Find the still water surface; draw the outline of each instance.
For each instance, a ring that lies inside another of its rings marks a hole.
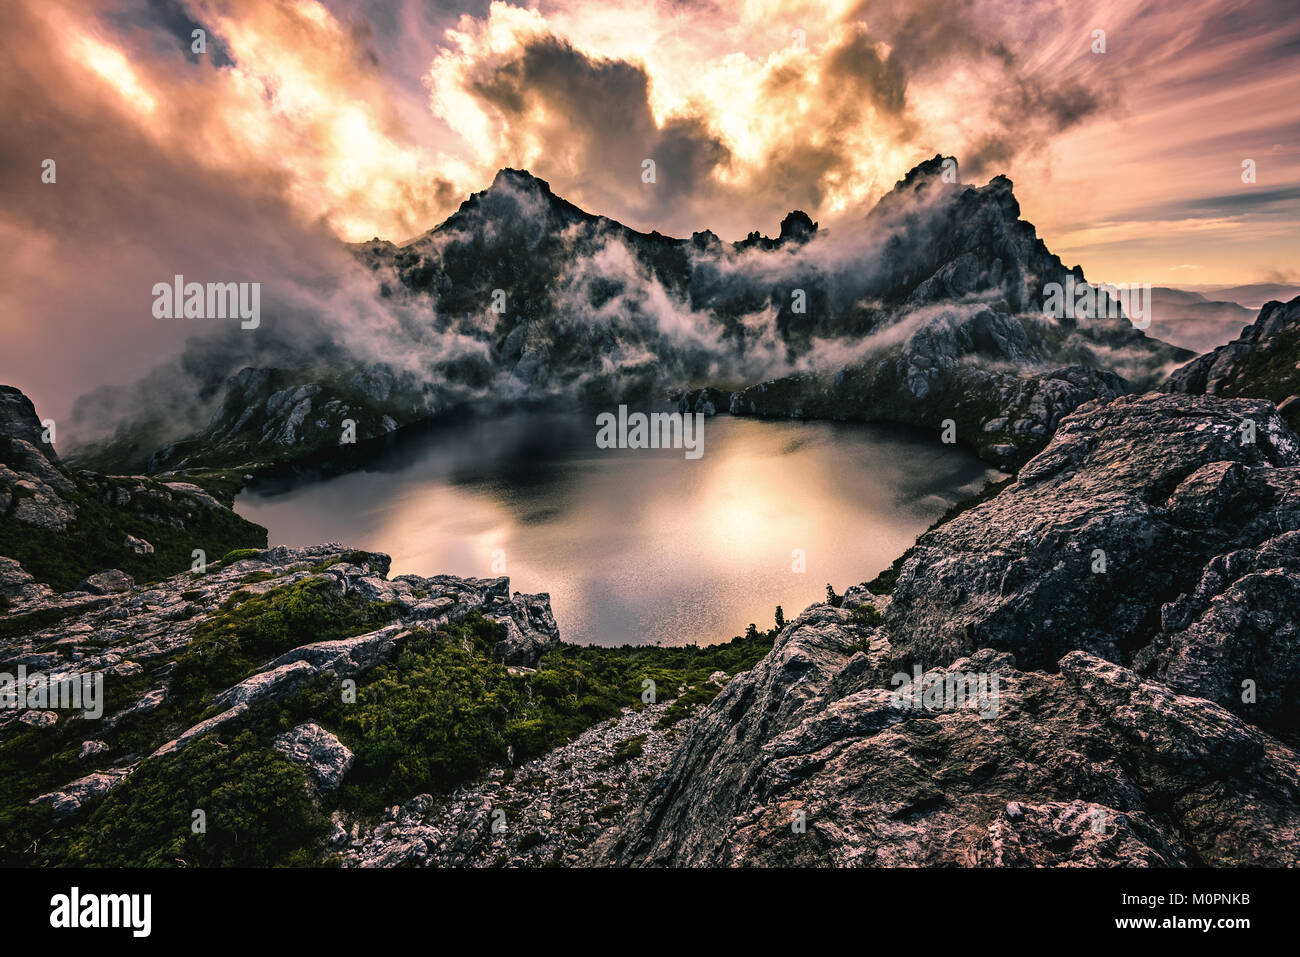
[[[840,592],[886,568],[947,507],[997,476],[968,453],[911,435],[869,427],[819,422],[762,421],[718,416],[705,422],[703,457],[688,461],[681,450],[598,450],[593,415],[527,413],[455,426],[411,440],[359,472],[299,485],[246,491],[235,503],[239,514],[268,528],[272,544],[301,545],[332,541],[392,555],[392,577],[404,573],[494,577],[493,563],[503,561],[514,591],[549,592],[564,641],[605,645],[711,643],[742,633],[750,622],[769,628],[778,603],[789,618],[824,596],[828,581]],[[805,572],[796,573],[797,549],[803,553]]]

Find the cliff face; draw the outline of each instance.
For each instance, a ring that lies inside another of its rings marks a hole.
[[[1188,394],[1264,398],[1276,403],[1284,419],[1294,428],[1300,428],[1300,296],[1286,303],[1274,301],[1265,304],[1254,322],[1236,339],[1194,359],[1171,374],[1162,387],[1165,391]]]
[[[225,501],[182,475],[158,479],[141,476],[115,476],[68,468],[43,436],[42,425],[30,400],[17,389],[0,385],[0,555],[20,561],[35,578],[63,590],[69,590],[86,575],[107,568],[120,568],[142,577],[158,577],[189,565],[194,548],[217,557],[236,547],[266,544],[266,530],[237,516]],[[218,483],[212,489],[225,496]]]
[[[888,596],[850,588],[841,607],[815,605],[785,628],[765,661],[734,680],[701,716],[640,809],[601,842],[592,859],[604,864],[1213,865],[1300,863],[1300,755],[1294,750],[1300,719],[1294,703],[1300,693],[1300,442],[1267,402],[1149,395],[1084,406],[1063,420],[1055,437],[1003,492],[921,537]],[[982,698],[953,695],[981,679]],[[924,673],[904,696],[894,672],[911,678]],[[1243,444],[1240,425],[1255,424],[1255,442]]]
[[[1153,394],[1086,406],[1064,419],[1046,449],[1022,468],[1015,481],[991,500],[921,537],[899,575],[887,617],[895,659],[940,665],[984,647],[1011,652],[1022,668],[1049,669],[1069,650],[1080,649],[1124,663],[1156,637],[1187,627],[1198,614],[1194,606],[1177,615],[1161,606],[1195,590],[1219,556],[1236,555],[1233,568],[1245,568],[1247,551],[1288,552],[1287,530],[1300,528],[1300,444],[1269,402],[1257,400],[1202,400]],[[1270,663],[1227,655],[1221,667],[1241,670],[1240,677],[1273,678]],[[1289,684],[1270,680],[1277,705],[1290,699]],[[1216,582],[1220,591],[1235,580],[1240,571]],[[1238,695],[1229,693],[1221,703],[1231,708]],[[1210,697],[1209,687],[1183,689]]]

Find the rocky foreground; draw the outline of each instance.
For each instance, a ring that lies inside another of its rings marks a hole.
[[[731,682],[703,713],[640,809],[599,841],[591,860],[617,865],[1075,865],[1079,866],[1288,865],[1300,864],[1300,755],[1296,750],[1300,598],[1300,443],[1269,402],[1150,394],[1085,405],[1064,420],[1049,445],[1000,494],[924,535],[902,567],[891,595],[850,588],[841,607],[814,606],[782,630],[769,657]],[[891,675],[927,673],[905,696]],[[952,695],[984,678],[985,696],[975,701]]]
[[[103,712],[93,715],[38,705],[0,710],[0,855],[10,863],[151,865],[252,863],[360,866],[697,865],[1224,866],[1300,864],[1300,443],[1271,401],[1154,393],[1087,402],[1062,418],[1050,442],[997,494],[927,531],[892,572],[812,607],[772,632],[709,649],[579,649],[561,644],[546,596],[510,593],[508,581],[388,575],[388,557],[334,546],[234,550],[203,568],[142,584],[111,568],[57,592],[10,558],[0,559],[0,673],[28,673],[28,688],[102,674]]]
[[[547,596],[510,595],[508,578],[489,580],[409,576],[387,581],[388,556],[354,551],[337,544],[306,548],[279,547],[235,556],[198,574],[187,573],[145,586],[136,586],[131,577],[115,569],[88,577],[76,590],[53,596],[10,559],[0,559],[0,591],[11,601],[5,639],[0,644],[0,670],[12,673],[20,666],[57,684],[100,673],[110,685],[114,678],[136,678],[135,686],[146,689],[121,709],[82,727],[105,735],[80,742],[77,754],[96,771],[38,798],[65,815],[114,788],[146,758],[176,753],[203,736],[236,727],[260,706],[285,699],[321,675],[333,681],[357,677],[394,657],[416,628],[430,629],[477,614],[501,626],[501,636],[491,651],[496,660],[528,667],[559,639]],[[315,584],[331,596],[354,599],[359,607],[383,606],[392,622],[354,637],[298,645],[254,668],[251,674],[203,701],[174,702],[184,711],[209,711],[212,715],[160,741],[147,753],[118,753],[112,732],[127,719],[157,710],[174,696],[170,684],[180,656],[193,645],[196,631],[219,611],[303,584]],[[0,709],[0,732],[11,725],[54,726],[64,716],[52,709]],[[320,739],[307,749],[282,748],[316,775],[337,751],[338,742]]]
[[[640,699],[641,673],[602,720],[579,693],[588,673],[549,661],[560,642],[546,595],[510,594],[507,581],[405,575],[388,580],[388,556],[325,546],[240,551],[204,570],[141,586],[116,569],[90,576],[71,592],[54,595],[11,560],[0,558],[0,590],[12,603],[0,642],[0,672],[27,675],[29,695],[40,687],[102,675],[108,705],[94,715],[37,704],[0,710],[0,761],[7,773],[0,811],[16,823],[0,847],[9,863],[145,864],[204,863],[184,850],[159,858],[160,850],[177,843],[194,808],[211,815],[211,825],[233,831],[236,809],[261,815],[260,824],[274,831],[283,813],[292,823],[290,843],[253,863],[327,863],[345,866],[480,866],[578,863],[595,840],[644,795],[692,720],[670,710],[687,685],[665,681],[659,701]],[[524,742],[544,734],[537,758],[494,745],[493,721]],[[429,734],[420,726],[445,719],[448,707],[456,715],[481,709],[487,720]],[[102,856],[108,820],[134,844],[129,855]],[[162,820],[141,796],[151,789],[182,792]],[[277,775],[272,795],[239,778],[291,767],[298,773]],[[254,789],[231,808],[212,810],[222,789]],[[309,640],[336,618],[347,637]],[[568,732],[555,732],[556,705],[573,712]],[[709,674],[706,699],[726,684],[726,672]],[[308,806],[263,806],[287,793]],[[18,767],[13,758],[36,752],[38,767]],[[250,757],[242,768],[226,765],[224,752]],[[437,794],[402,787],[405,780],[428,783]],[[409,696],[421,668],[428,672],[413,701]],[[428,768],[407,775],[407,764],[430,759]],[[249,655],[229,652],[241,644],[257,646]],[[214,777],[202,787],[187,779]]]

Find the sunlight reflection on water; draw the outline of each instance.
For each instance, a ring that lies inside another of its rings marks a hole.
[[[767,629],[779,603],[788,619],[824,596],[828,581],[838,590],[869,579],[892,562],[945,508],[997,476],[968,453],[923,438],[862,426],[815,422],[762,421],[722,416],[706,420],[704,457],[688,461],[680,450],[598,450],[593,415],[530,413],[464,424],[411,440],[359,472],[282,489],[248,490],[237,499],[238,513],[269,528],[271,543],[299,545],[330,541],[388,553],[393,557],[392,576],[406,573],[493,577],[493,553],[503,549],[513,591],[548,592],[565,641],[606,645],[712,643],[740,634],[750,622]],[[806,573],[791,572],[795,548],[806,553]]]

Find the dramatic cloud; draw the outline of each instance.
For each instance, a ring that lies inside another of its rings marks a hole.
[[[841,236],[914,162],[937,153],[957,155],[968,182],[1005,172],[1015,178],[1023,209],[1051,247],[1098,279],[1204,285],[1295,279],[1300,100],[1293,92],[1300,51],[1300,19],[1291,0],[1185,0],[1135,5],[1117,0],[539,0],[535,4],[336,0],[15,0],[0,10],[0,90],[7,116],[0,134],[0,224],[8,276],[0,291],[5,343],[0,379],[30,390],[44,411],[62,416],[76,394],[103,383],[133,381],[162,361],[178,363],[195,326],[154,320],[148,290],[177,273],[201,280],[262,281],[267,308],[280,318],[255,337],[205,336],[192,353],[274,353],[276,336],[315,349],[343,340],[359,350],[412,320],[373,300],[374,285],[339,244],[378,235],[401,242],[436,224],[503,166],[528,168],[576,203],[639,228],[680,235],[708,228],[727,239],[774,228],[788,210],[801,207]],[[40,180],[46,159],[57,162],[57,183]],[[1257,182],[1242,182],[1243,161],[1254,160]],[[192,49],[194,30],[205,30],[206,51]],[[642,177],[646,159],[655,160],[654,183]]]

